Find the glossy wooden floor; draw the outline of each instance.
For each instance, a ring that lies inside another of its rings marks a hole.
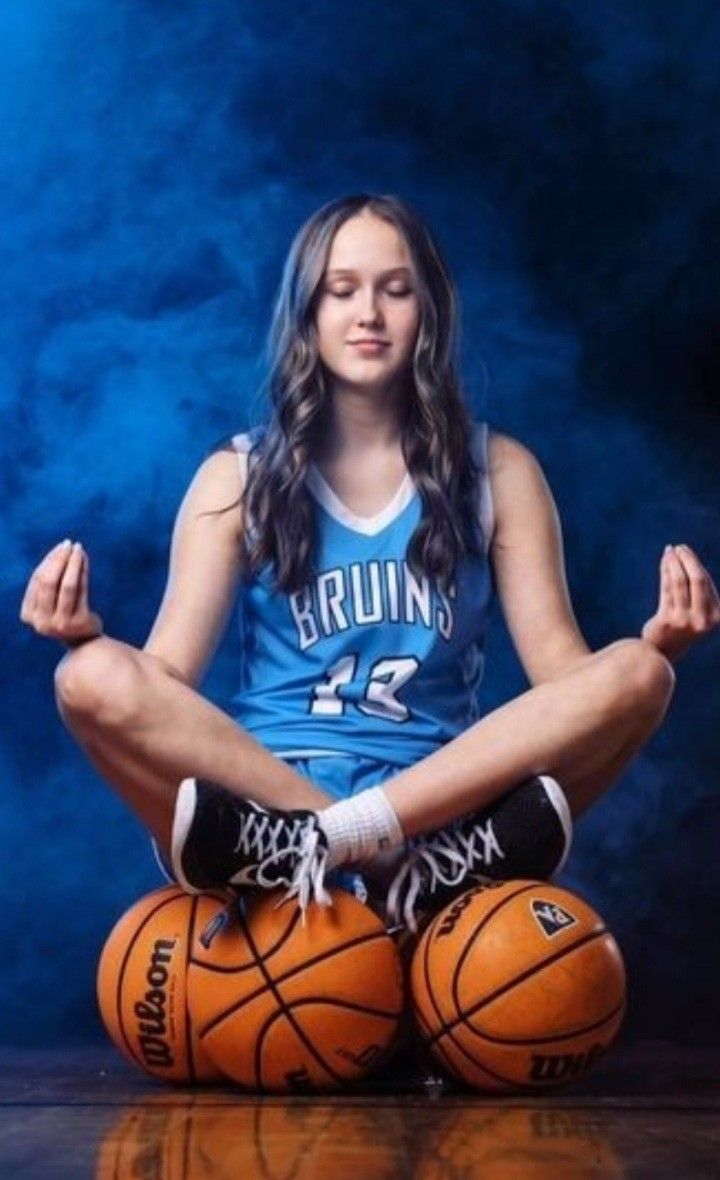
[[[472,1093],[402,1080],[383,1080],[357,1093],[317,1097],[256,1098],[219,1088],[190,1091],[157,1085],[125,1064],[112,1049],[32,1053],[4,1050],[0,1095],[0,1177],[4,1180],[283,1180],[402,1180],[406,1177],[439,1180],[586,1180],[602,1177],[627,1180],[704,1180],[720,1176],[720,1050],[682,1049],[656,1042],[615,1048],[585,1081],[543,1097],[490,1099]]]

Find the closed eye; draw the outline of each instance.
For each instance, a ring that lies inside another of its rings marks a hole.
[[[412,293],[412,289],[407,288],[402,290],[392,290],[388,289],[386,293],[395,298],[402,298],[406,297]],[[353,293],[352,289],[344,291],[332,291],[330,292],[334,297],[342,299],[350,297]]]

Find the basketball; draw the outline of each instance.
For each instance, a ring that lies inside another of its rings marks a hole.
[[[303,924],[301,910],[293,900],[278,905],[277,892],[256,895],[233,911],[233,919],[209,939],[197,925],[188,972],[188,1004],[202,1050],[229,1079],[254,1090],[281,1092],[329,1089],[362,1077],[385,1059],[393,1046],[404,1002],[403,978],[398,952],[380,919],[367,907],[342,889],[332,889],[333,906],[309,905]]]
[[[542,881],[511,880],[470,889],[436,915],[421,937],[413,955],[410,974],[412,1009],[421,1033],[437,1060],[456,1078],[484,1091],[543,1090],[580,1077],[610,1045],[622,1022],[625,1008],[625,971],[619,948],[600,916],[573,893]]]
[[[97,975],[97,999],[103,1022],[110,1037],[124,1056],[154,1077],[177,1083],[217,1080],[221,1075],[200,1046],[189,1019],[186,1000],[186,977],[188,953],[195,925],[199,921],[207,922],[223,903],[222,898],[209,895],[191,896],[175,885],[158,889],[141,898],[123,914],[111,931],[101,953]]]

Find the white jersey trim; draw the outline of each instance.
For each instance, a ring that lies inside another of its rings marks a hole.
[[[250,449],[251,443],[249,433],[239,433],[232,436],[231,442],[236,452],[243,453],[247,453]]]
[[[354,513],[340,500],[321,474],[316,464],[311,463],[306,474],[306,481],[312,494],[331,516],[347,527],[365,535],[375,535],[398,517],[416,493],[415,484],[408,473],[389,504],[380,512],[371,517],[361,517]],[[489,552],[495,525],[495,513],[489,473],[489,428],[487,422],[473,422],[471,446],[473,457],[482,469],[479,498],[479,516],[485,542],[485,553]],[[247,453],[252,445],[249,431],[232,435],[231,442],[238,455]]]
[[[290,757],[309,757],[332,756],[355,757],[354,753],[347,751],[323,749],[303,748],[305,749],[294,749],[278,751],[269,751],[279,758]]]
[[[331,516],[350,529],[365,535],[375,535],[394,521],[409,503],[415,494],[415,486],[408,472],[390,502],[381,511],[370,517],[360,516],[352,511],[343,503],[325,480],[316,464],[311,462],[306,473],[306,483],[316,499]]]

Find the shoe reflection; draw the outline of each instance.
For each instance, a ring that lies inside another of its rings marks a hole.
[[[607,1134],[602,1113],[544,1106],[504,1107],[483,1102],[450,1106],[386,1095],[367,1102],[255,1099],[221,1102],[209,1095],[173,1104],[163,1097],[126,1110],[102,1140],[97,1157],[96,1180],[334,1180],[341,1175],[351,1180],[458,1180],[605,1180],[624,1180],[627,1173]]]

